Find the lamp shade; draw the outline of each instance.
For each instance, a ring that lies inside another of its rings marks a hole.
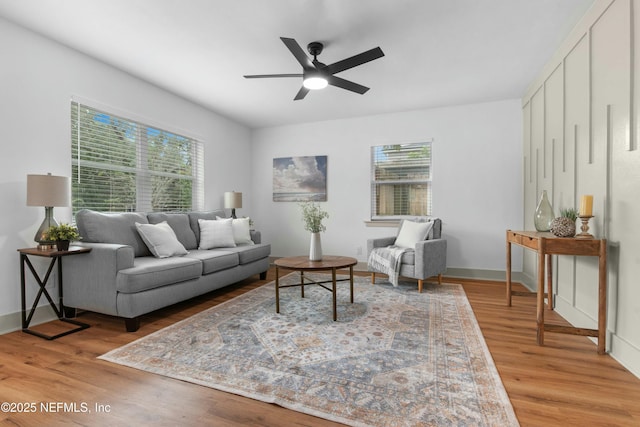
[[[227,208],[231,208],[233,209],[238,208],[242,208],[242,193],[240,192],[225,192],[224,195],[224,207]]]
[[[27,175],[27,206],[56,207],[70,206],[70,181],[68,177],[57,176],[49,175]]]

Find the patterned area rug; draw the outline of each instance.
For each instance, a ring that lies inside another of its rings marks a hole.
[[[354,304],[349,303],[348,281],[338,284],[338,322],[332,322],[331,293],[315,285],[305,286],[305,298],[300,298],[300,289],[296,287],[281,289],[280,314],[275,314],[275,291],[272,282],[99,357],[119,364],[272,403],[297,411],[355,426],[518,426],[517,420],[462,287],[455,284],[430,284],[419,294],[415,283],[402,283],[396,288],[384,281],[371,285],[368,277],[355,277]],[[299,281],[299,274],[293,273],[280,280],[283,285]],[[329,275],[313,274],[315,280],[326,280]]]

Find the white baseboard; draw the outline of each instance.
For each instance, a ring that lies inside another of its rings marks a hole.
[[[0,335],[23,329],[22,328],[21,312],[15,312],[0,316]],[[48,305],[45,305],[37,307],[30,324],[32,326],[58,319],[52,308]]]

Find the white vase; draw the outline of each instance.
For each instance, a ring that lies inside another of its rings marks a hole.
[[[312,261],[318,261],[322,260],[322,256],[321,237],[319,232],[311,233],[310,247],[309,258]]]

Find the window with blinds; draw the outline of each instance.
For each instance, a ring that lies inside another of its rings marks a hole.
[[[371,147],[371,173],[372,177],[371,186],[371,198],[372,202],[371,211],[372,219],[391,219],[409,216],[424,216],[431,215],[432,210],[431,197],[431,169],[432,165],[431,142],[424,142],[420,143],[413,143],[377,146]]]
[[[72,169],[72,194],[73,214],[83,208],[106,212],[139,211],[175,211],[202,210],[204,203],[203,144],[197,140],[122,117],[72,101],[71,105]]]

